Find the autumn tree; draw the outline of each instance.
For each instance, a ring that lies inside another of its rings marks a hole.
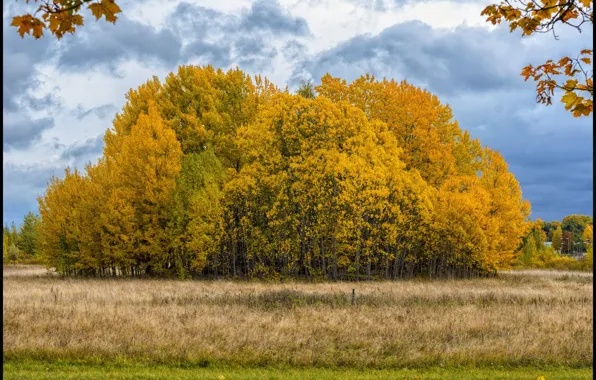
[[[552,241],[553,234],[556,229],[560,227],[561,223],[560,221],[554,220],[553,221],[545,222],[543,228],[543,229],[547,235],[547,241]]]
[[[182,159],[180,175],[176,178],[176,187],[172,195],[168,228],[168,234],[171,240],[170,246],[173,250],[176,270],[178,277],[187,277],[191,271],[200,272],[206,267],[209,256],[216,254],[222,234],[223,212],[221,204],[222,193],[221,189],[224,181],[225,171],[211,148],[203,152],[190,154]]]
[[[137,122],[131,127],[130,134],[117,135],[115,140],[121,140],[116,151],[111,150],[112,140],[106,140],[106,160],[111,161],[114,166],[116,180],[119,185],[115,190],[112,208],[117,214],[121,212],[120,204],[130,205],[131,209],[125,223],[133,222],[129,229],[130,235],[126,237],[135,248],[134,254],[137,261],[146,272],[159,274],[164,269],[173,265],[173,260],[167,249],[168,239],[164,228],[167,223],[167,206],[175,186],[175,179],[180,170],[181,152],[180,142],[176,138],[175,132],[165,124],[155,103],[150,101],[148,105],[148,112],[139,115]]]
[[[586,244],[586,248],[592,245],[593,241],[593,234],[592,225],[587,225],[582,234],[582,241]]]
[[[552,234],[552,247],[557,251],[561,251],[562,243],[562,231],[560,226],[556,228]]]
[[[590,245],[587,249],[585,257],[585,261],[587,268],[592,269],[593,267],[593,245]]]
[[[520,244],[520,240],[525,234],[529,227],[527,220],[530,214],[530,205],[528,201],[523,199],[520,186],[513,174],[509,172],[507,164],[502,156],[498,152],[484,147],[481,174],[481,182],[490,195],[489,227],[490,235],[490,249],[493,253],[492,257],[495,261],[495,269],[507,269],[515,258],[515,252]],[[538,228],[533,228],[534,234],[537,238],[535,246],[538,251],[542,248],[545,238],[542,229],[542,223],[538,222]]]
[[[89,269],[80,254],[80,238],[81,234],[80,215],[80,200],[84,192],[83,188],[86,184],[86,178],[77,170],[66,169],[64,179],[54,177],[50,179],[45,194],[38,198],[39,206],[39,213],[42,219],[42,223],[39,232],[39,247],[41,259],[47,264],[56,268],[58,272],[65,274],[76,274]]]
[[[573,236],[571,232],[566,230],[563,230],[562,236],[562,240],[561,247],[562,245],[561,252],[567,254],[572,254],[573,242]]]
[[[8,229],[5,227],[3,227],[3,262],[7,262],[8,258],[9,238]]]
[[[67,33],[73,34],[77,29],[77,27],[83,26],[84,17],[81,13],[83,7],[90,10],[93,16],[98,20],[103,17],[108,22],[115,23],[117,19],[116,15],[122,11],[115,0],[33,0],[33,3],[39,4],[33,14],[29,13],[18,16],[14,16],[11,25],[17,28],[21,38],[27,33],[37,39],[41,38],[47,30],[59,40]],[[27,5],[32,0],[26,0]]]
[[[480,15],[488,16],[486,20],[494,25],[503,22],[509,23],[511,33],[519,28],[524,36],[529,36],[535,33],[547,33],[552,32],[555,39],[557,39],[555,28],[563,25],[581,32],[586,23],[591,29],[593,21],[593,0],[570,0],[566,1],[546,0],[533,1],[517,0],[505,0],[500,3],[487,6]],[[548,105],[552,104],[552,97],[557,89],[564,91],[561,101],[565,104],[565,109],[571,111],[575,117],[588,116],[593,112],[593,90],[592,49],[582,49],[576,57],[561,57],[557,62],[550,59],[544,63],[535,67],[531,64],[523,68],[521,74],[526,81],[531,78],[536,82],[537,102]],[[560,76],[568,78],[565,82],[557,78]]]

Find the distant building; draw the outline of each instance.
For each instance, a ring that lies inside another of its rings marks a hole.
[[[552,246],[552,242],[546,242],[543,244],[547,247],[548,247]]]

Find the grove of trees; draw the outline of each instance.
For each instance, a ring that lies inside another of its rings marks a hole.
[[[83,172],[67,169],[64,178],[53,178],[40,201],[39,252],[45,262],[63,274],[107,276],[208,276],[353,280],[379,278],[478,276],[511,266],[528,227],[529,203],[523,200],[519,185],[499,153],[483,146],[458,126],[449,108],[428,92],[406,83],[364,76],[351,83],[326,75],[314,90],[307,84],[295,94],[279,90],[263,77],[252,78],[238,69],[226,72],[209,67],[182,66],[161,83],[156,77],[126,95],[128,100],[105,135],[104,153],[96,164],[89,164]]]

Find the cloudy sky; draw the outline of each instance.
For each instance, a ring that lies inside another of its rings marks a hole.
[[[169,0],[119,1],[123,12],[115,25],[87,17],[85,27],[59,41],[47,36],[37,41],[27,36],[23,40],[9,24],[12,16],[27,10],[23,1],[3,0],[3,181],[3,224],[20,223],[25,212],[37,210],[37,199],[51,175],[62,176],[66,166],[82,168],[86,162],[94,161],[102,154],[103,134],[124,104],[126,92],[156,75],[161,81],[180,64],[211,65],[225,69],[237,66],[252,74],[263,74],[283,89],[287,84],[292,91],[301,80],[312,80],[316,85],[326,72],[350,81],[365,73],[407,81],[427,89],[451,106],[459,124],[486,145],[501,152],[521,185],[524,197],[532,203],[532,217],[552,221],[573,213],[593,215],[593,128],[591,118],[573,118],[557,100],[551,108],[536,104],[533,82],[524,82],[519,73],[525,65],[577,54],[581,48],[592,48],[592,30],[586,27],[580,35],[575,30],[559,29],[557,42],[550,33],[522,39],[519,33],[510,34],[507,27],[492,27],[479,15],[489,0],[347,0],[187,1]]]

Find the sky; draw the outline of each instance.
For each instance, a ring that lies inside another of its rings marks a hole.
[[[529,63],[536,65],[568,55],[576,56],[581,49],[592,48],[592,30],[587,26],[581,33],[562,27],[557,29],[558,41],[549,33],[522,38],[519,32],[510,33],[507,26],[491,26],[480,13],[489,0],[344,0],[190,1],[168,0],[118,1],[122,11],[116,24],[97,21],[86,11],[86,26],[58,41],[52,35],[36,40],[27,35],[23,40],[9,24],[12,16],[33,11],[24,1],[3,0],[3,222],[20,224],[27,211],[37,212],[37,197],[43,194],[51,176],[63,177],[65,167],[83,168],[87,162],[96,162],[103,150],[103,135],[125,103],[125,94],[155,76],[162,80],[180,65],[210,65],[224,69],[238,67],[252,75],[261,73],[280,87],[295,90],[302,80],[310,80],[316,85],[326,73],[351,81],[366,73],[382,78],[404,79],[437,95],[443,104],[449,104],[459,125],[484,145],[501,152],[521,186],[524,198],[532,203],[532,219],[559,220],[570,214],[593,215],[593,118],[574,118],[556,98],[549,108],[536,103],[535,83],[523,80],[519,72]]]

